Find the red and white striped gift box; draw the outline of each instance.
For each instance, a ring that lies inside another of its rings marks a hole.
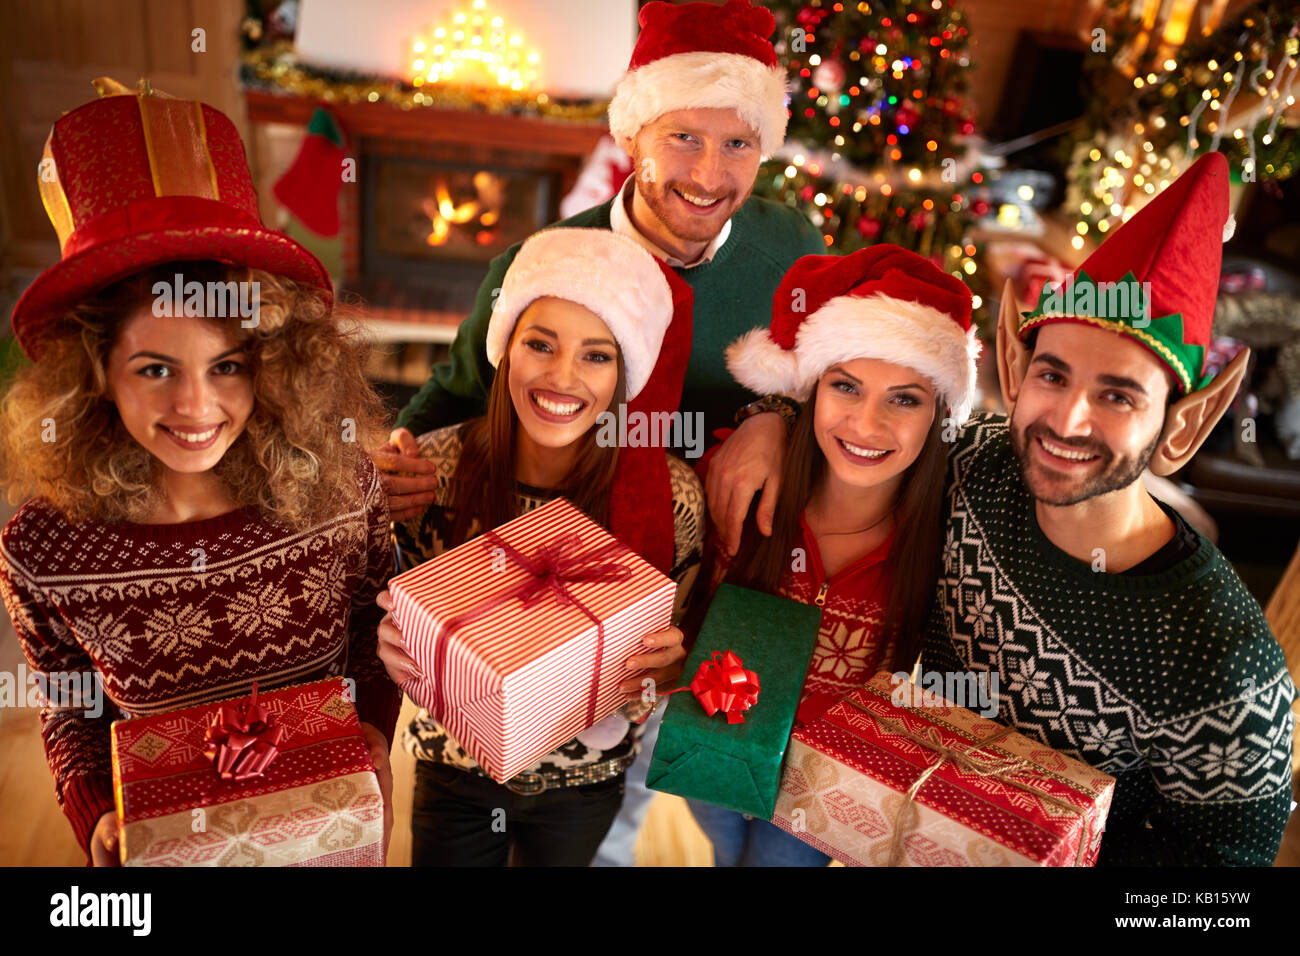
[[[529,602],[501,596],[520,591],[538,579],[488,536],[480,536],[390,580],[388,589],[393,601],[391,613],[425,679],[407,692],[442,723],[492,779],[502,783],[618,708],[628,699],[618,686],[630,676],[624,668],[627,659],[642,650],[641,638],[670,625],[675,583],[618,541],[562,497],[494,529],[497,537],[530,560],[544,547],[575,534],[580,541],[571,551],[579,561],[597,551],[599,564],[618,564],[631,572],[624,580],[569,581],[563,586],[601,621],[602,648],[596,624],[580,608],[549,592]],[[439,643],[442,647],[442,686],[435,691]],[[467,613],[479,616],[458,622]]]

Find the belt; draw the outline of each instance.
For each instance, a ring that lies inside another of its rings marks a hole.
[[[539,773],[526,770],[501,784],[517,795],[530,796],[539,794],[548,790],[567,788],[606,782],[622,774],[635,762],[637,754],[632,752],[621,757],[568,769]],[[475,767],[469,772],[490,779],[481,768]]]

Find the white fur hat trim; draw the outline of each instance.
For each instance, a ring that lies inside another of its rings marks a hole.
[[[972,410],[976,385],[976,363],[981,347],[974,328],[964,332],[950,316],[925,305],[878,294],[868,297],[838,296],[804,319],[797,333],[795,350],[785,350],[772,340],[767,329],[754,329],[727,348],[727,367],[738,382],[758,394],[785,394],[805,402],[821,374],[835,363],[860,358],[874,358],[914,369],[930,380],[950,407],[956,425],[966,422]]]
[[[519,316],[539,297],[556,297],[582,305],[604,321],[620,347],[626,372],[627,400],[634,398],[646,384],[657,361],[665,332],[673,317],[672,292],[654,257],[635,241],[604,229],[556,228],[541,231],[525,241],[507,271],[500,294],[496,296],[486,337],[487,357],[495,369],[504,356]]]
[[[668,112],[687,109],[712,108],[732,109],[758,133],[763,158],[773,154],[784,141],[788,118],[786,106],[787,74],[781,66],[769,68],[754,58],[739,53],[690,52],[666,56],[626,73],[619,83],[608,110],[610,131],[616,140],[635,137],[641,128]]]

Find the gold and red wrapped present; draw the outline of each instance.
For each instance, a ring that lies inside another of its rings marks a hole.
[[[112,723],[112,764],[122,864],[132,866],[384,866],[383,801],[374,767],[351,699],[352,683],[341,678],[265,692],[255,688],[250,696]]]
[[[393,617],[423,677],[402,688],[419,704],[429,710],[493,779],[502,783],[619,708],[629,697],[618,686],[633,675],[625,672],[625,660],[643,650],[642,637],[670,625],[676,585],[562,497],[542,506],[390,580]]]
[[[1115,786],[1114,778],[1016,732],[883,672],[792,735],[773,823],[843,863],[862,866],[918,865],[1093,866]]]

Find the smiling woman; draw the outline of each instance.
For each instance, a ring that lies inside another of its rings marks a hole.
[[[334,309],[330,278],[309,251],[261,225],[241,142],[231,121],[208,106],[146,92],[111,92],[57,120],[45,149],[59,176],[39,179],[64,257],[36,278],[13,311],[15,336],[32,363],[16,375],[0,403],[0,482],[12,503],[28,498],[0,533],[0,593],[32,674],[77,674],[102,686],[103,708],[93,710],[50,703],[41,710],[42,733],[59,803],[88,859],[99,866],[122,862],[111,765],[111,722],[166,713],[312,681],[347,678],[391,824],[389,747],[401,698],[377,657],[378,593],[393,564],[386,496],[365,449],[383,437],[384,410],[364,376],[365,349]],[[238,845],[225,845],[216,862],[242,859]]]
[[[370,444],[383,428],[383,408],[365,381],[362,348],[312,291],[270,273],[209,263],[164,264],[117,284],[74,308],[47,340],[40,364],[17,378],[5,398],[0,480],[14,492],[43,495],[72,517],[125,519],[149,524],[202,517],[240,506],[260,507],[293,524],[317,519],[355,492],[355,451]],[[155,315],[154,284],[181,271],[188,280],[258,283],[258,323],[249,330],[236,318]]]

